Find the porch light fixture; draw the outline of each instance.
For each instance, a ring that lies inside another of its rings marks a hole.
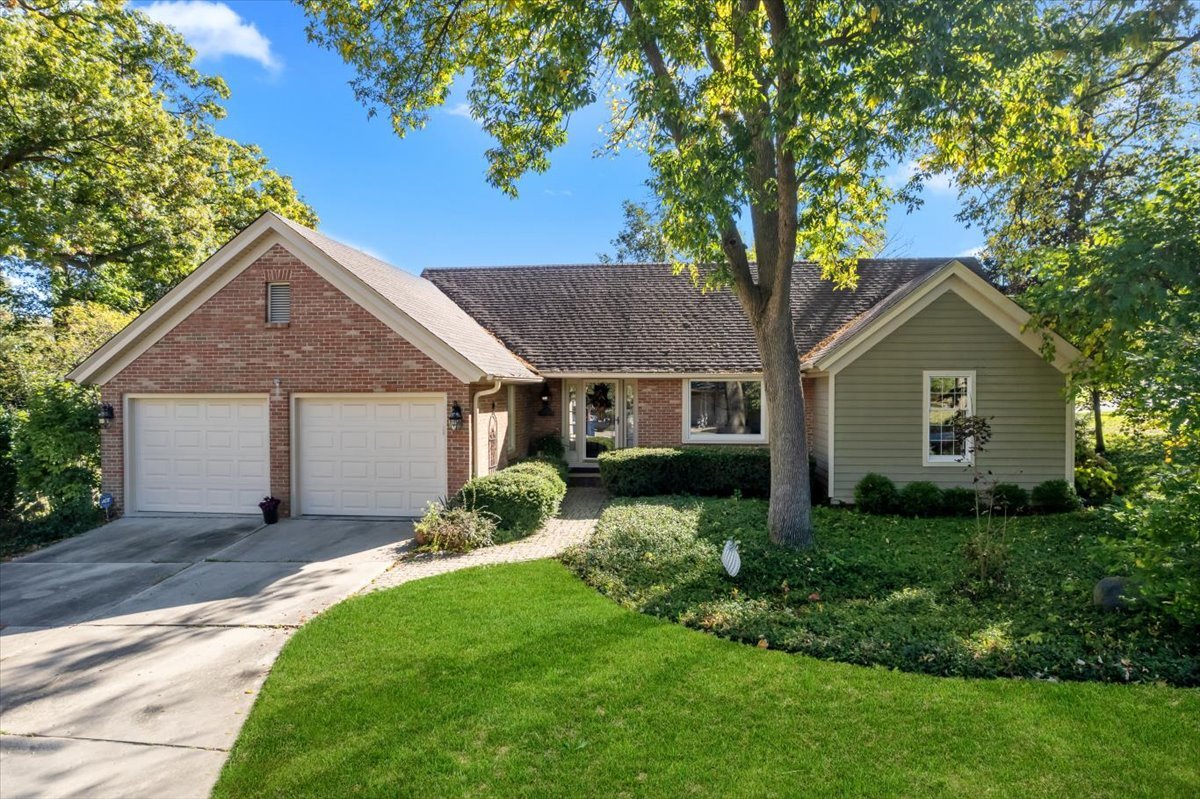
[[[99,422],[101,428],[107,428],[115,415],[113,406],[111,404],[103,403],[99,405],[97,414]]]
[[[550,406],[551,396],[550,388],[548,383],[543,383],[539,396],[542,406],[538,412],[538,416],[551,416],[553,413]]]
[[[461,407],[456,401],[452,405],[448,415],[448,425],[450,430],[455,431],[460,429],[463,421],[463,415]]]

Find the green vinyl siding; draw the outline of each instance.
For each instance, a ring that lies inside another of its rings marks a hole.
[[[830,494],[839,501],[852,501],[854,485],[868,472],[881,472],[900,484],[927,479],[943,487],[972,485],[972,478],[964,463],[923,465],[926,391],[924,371],[975,371],[975,414],[991,418],[992,440],[977,461],[996,481],[1013,482],[1028,488],[1048,479],[1063,479],[1067,470],[1067,413],[1064,375],[953,292],[949,290],[835,375],[835,483]]]
[[[811,403],[813,423],[813,439],[810,443],[811,453],[815,463],[815,472],[826,480],[828,476],[829,450],[829,426],[828,422],[829,398],[829,380],[827,376],[816,376],[811,383],[811,396],[806,397],[806,402]]]

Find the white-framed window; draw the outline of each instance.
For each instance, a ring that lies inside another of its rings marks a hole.
[[[290,323],[292,300],[290,283],[268,283],[267,288],[267,323]]]
[[[975,406],[974,394],[976,377],[974,371],[924,371],[923,376],[923,415],[922,434],[923,464],[928,465],[959,465],[973,463],[973,451],[970,439],[965,439],[955,433],[953,421],[956,414],[973,415]]]
[[[762,381],[756,378],[726,377],[687,378],[683,382],[683,439],[685,443],[765,443],[767,417]]]

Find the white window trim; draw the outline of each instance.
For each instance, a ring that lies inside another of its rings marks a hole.
[[[921,397],[922,406],[921,413],[921,441],[923,465],[935,467],[952,466],[968,466],[974,464],[974,454],[973,443],[969,438],[966,443],[964,456],[931,455],[929,448],[930,380],[935,377],[966,378],[968,382],[968,415],[977,415],[976,396],[976,370],[959,370],[943,369],[941,370],[924,370],[923,375]]]
[[[292,317],[293,298],[290,281],[272,281],[267,284],[267,308],[266,319],[269,324],[290,324]],[[286,286],[288,295],[288,311],[286,320],[278,321],[272,319],[272,289],[278,286]]]
[[[769,434],[768,425],[769,416],[764,382],[761,376],[729,375],[693,375],[684,378],[681,382],[682,401],[681,410],[682,442],[686,444],[767,444]],[[761,432],[757,434],[714,434],[708,433],[692,434],[690,421],[691,415],[690,401],[691,397],[690,384],[694,381],[705,381],[720,382],[724,381],[757,382],[762,386],[761,391],[762,406],[761,413]]]

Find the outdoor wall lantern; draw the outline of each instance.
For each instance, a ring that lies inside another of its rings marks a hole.
[[[463,421],[463,413],[460,405],[456,401],[452,405],[448,415],[448,421],[449,429],[453,431],[460,429]]]
[[[98,417],[99,423],[102,428],[107,428],[115,416],[113,407],[111,404],[101,403],[98,409]]]
[[[551,416],[553,413],[550,406],[551,396],[550,388],[548,383],[543,383],[539,396],[542,406],[538,412],[538,416]]]

